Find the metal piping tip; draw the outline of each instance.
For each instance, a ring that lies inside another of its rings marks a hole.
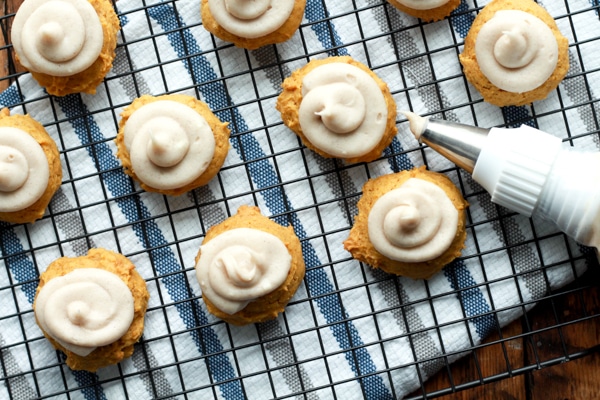
[[[485,142],[490,129],[477,127],[448,121],[421,117],[411,112],[402,112],[409,120],[411,132],[419,142],[424,143],[445,157],[470,173],[472,173],[477,160]]]

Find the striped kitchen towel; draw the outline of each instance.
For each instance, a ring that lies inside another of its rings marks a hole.
[[[288,42],[247,52],[214,38],[201,25],[198,0],[157,1],[121,0],[116,4],[122,24],[114,67],[95,95],[48,96],[27,73],[0,94],[0,104],[15,113],[28,113],[43,124],[60,147],[64,178],[45,218],[30,226],[0,224],[0,292],[2,296],[0,341],[7,384],[0,386],[0,397],[19,399],[61,396],[90,399],[142,398],[261,399],[280,397],[392,399],[406,397],[440,369],[531,308],[542,297],[581,276],[594,254],[558,233],[550,223],[520,217],[494,205],[477,184],[442,157],[428,150],[421,151],[401,119],[398,134],[381,159],[365,165],[346,165],[306,150],[282,123],[274,105],[283,79],[310,59],[347,54],[370,66],[389,86],[399,107],[428,115],[440,114],[448,120],[486,126],[529,124],[565,139],[572,133],[574,147],[598,150],[598,137],[583,134],[598,130],[592,98],[600,88],[600,76],[584,72],[597,67],[600,54],[571,48],[570,73],[557,91],[533,107],[509,107],[502,109],[483,103],[463,78],[456,53],[478,10],[472,2],[464,1],[450,19],[423,25],[380,0],[308,0],[302,27]],[[82,255],[96,245],[124,253],[135,263],[152,293],[143,338],[131,358],[94,374],[70,371],[38,330],[31,308],[39,274],[57,257]],[[443,171],[460,187],[470,203],[468,237],[462,256],[427,282],[389,276],[352,260],[342,245],[350,229],[362,185],[369,178],[425,164],[432,170]],[[274,321],[247,327],[232,327],[208,315],[194,271],[194,258],[207,228],[227,218],[242,204],[254,204],[280,224],[293,226],[302,243],[307,269],[305,281],[284,314]],[[123,173],[113,141],[121,111],[138,95],[186,92],[205,101],[232,130],[231,149],[220,175],[205,187],[175,198],[144,192]],[[570,41],[595,36],[600,23],[588,0],[552,1],[543,2]],[[573,20],[563,16],[581,10]]]

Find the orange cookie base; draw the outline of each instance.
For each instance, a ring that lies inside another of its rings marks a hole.
[[[406,6],[394,0],[388,0],[389,3],[401,11],[412,16],[420,19],[426,22],[430,22],[437,21],[441,20],[450,15],[453,10],[457,8],[460,4],[460,0],[450,0],[445,4],[441,6],[434,8],[426,10],[414,9]]]
[[[226,123],[221,122],[212,112],[207,104],[193,97],[185,95],[174,94],[154,97],[155,96],[145,95],[136,99],[122,112],[119,124],[119,130],[116,138],[117,152],[117,157],[121,160],[125,173],[140,183],[141,187],[145,190],[151,192],[157,192],[168,195],[177,196],[201,186],[205,185],[218,173],[224,162],[230,147],[229,139],[230,133]],[[204,172],[192,182],[180,188],[164,190],[152,187],[139,180],[131,163],[129,153],[124,142],[124,128],[127,121],[134,112],[146,104],[161,100],[166,100],[175,101],[185,105],[191,108],[200,114],[205,119],[212,130],[215,140],[215,150],[213,158]]]
[[[391,94],[387,84],[368,68],[363,64],[354,60],[348,56],[341,56],[339,57],[330,57],[325,59],[313,60],[301,68],[293,72],[282,84],[283,91],[277,99],[276,108],[281,114],[284,124],[299,136],[305,146],[322,156],[328,158],[335,158],[334,156],[314,146],[304,134],[300,125],[299,116],[299,108],[302,101],[302,81],[307,74],[319,66],[330,63],[346,63],[355,66],[368,73],[376,82],[383,94],[387,108],[387,116],[385,132],[381,140],[375,148],[361,156],[344,159],[349,163],[366,162],[372,161],[380,157],[383,151],[391,142],[397,132],[396,121],[396,103]]]
[[[426,170],[424,166],[419,168],[386,175],[367,181],[363,187],[363,194],[358,203],[358,214],[355,219],[349,237],[344,243],[344,247],[354,258],[375,268],[379,268],[388,273],[409,277],[415,279],[428,279],[461,254],[466,237],[466,215],[465,210],[468,204],[463,198],[460,192],[448,177],[444,175]],[[390,259],[378,252],[370,241],[368,231],[368,218],[370,211],[377,200],[382,196],[392,190],[398,188],[410,178],[422,179],[433,183],[443,189],[459,213],[458,229],[451,245],[443,254],[434,259],[426,261],[413,263],[402,262]]]
[[[481,94],[485,101],[500,107],[512,105],[517,106],[525,105],[546,98],[549,92],[555,89],[567,73],[569,66],[568,41],[559,30],[554,20],[546,10],[531,0],[494,0],[480,11],[466,37],[463,52],[459,57],[466,78]],[[498,10],[520,10],[535,16],[541,20],[551,29],[558,44],[558,62],[553,74],[540,86],[530,91],[519,93],[505,91],[492,84],[479,68],[475,52],[475,45],[478,33],[485,23],[491,19]]]
[[[257,207],[243,206],[238,209],[237,214],[214,226],[209,229],[204,239],[204,244],[227,230],[239,228],[248,228],[257,229],[277,236],[285,245],[292,258],[290,270],[286,279],[279,287],[272,292],[251,302],[243,309],[234,314],[227,314],[219,309],[203,294],[203,299],[209,312],[226,322],[236,325],[244,325],[252,323],[258,323],[274,319],[282,312],[299,287],[305,275],[305,265],[302,253],[301,244],[292,227],[284,227],[262,215]],[[196,257],[196,265],[201,256],[201,248]]]
[[[62,169],[60,161],[59,152],[56,144],[46,131],[43,126],[28,115],[16,115],[10,116],[9,110],[5,108],[0,111],[0,127],[12,127],[20,129],[30,134],[41,146],[46,156],[49,166],[49,179],[47,187],[42,196],[34,203],[30,206],[22,210],[11,212],[0,212],[0,220],[12,223],[32,223],[42,217],[56,190],[60,187],[62,180]]]
[[[100,54],[95,62],[85,70],[73,75],[64,77],[55,76],[37,72],[30,71],[35,80],[42,86],[45,87],[48,93],[55,96],[64,96],[69,94],[82,92],[95,95],[97,86],[98,86],[112,67],[117,41],[117,33],[120,28],[120,23],[111,2],[107,0],[88,0],[90,4],[94,7],[100,19],[104,36],[104,43]]]
[[[124,255],[103,249],[91,249],[86,256],[73,258],[63,257],[56,260],[48,266],[47,270],[40,276],[40,282],[36,292],[36,296],[44,285],[53,278],[63,276],[76,269],[83,268],[99,268],[116,274],[130,288],[134,301],[134,319],[128,331],[118,340],[108,345],[99,347],[85,357],[80,356],[66,349],[44,332],[45,336],[55,348],[66,354],[66,364],[73,370],[83,370],[94,372],[100,368],[115,364],[132,355],[135,343],[139,340],[142,335],[144,324],[144,319],[149,297],[145,282],[136,270],[134,265]],[[36,305],[34,300],[34,311]]]
[[[232,43],[238,47],[250,50],[256,49],[267,45],[285,42],[290,39],[299,27],[303,17],[305,8],[306,0],[296,0],[291,15],[283,25],[275,31],[267,35],[256,38],[245,38],[231,33],[217,23],[210,11],[208,0],[202,0],[201,5],[201,16],[203,25],[205,29],[217,37],[224,41]]]

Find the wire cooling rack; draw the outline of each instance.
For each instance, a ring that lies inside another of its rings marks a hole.
[[[570,73],[558,89],[545,100],[526,107],[497,108],[486,104],[464,79],[457,58],[473,17],[486,2],[464,1],[449,19],[427,25],[401,13],[382,0],[309,0],[303,24],[291,41],[253,51],[239,49],[212,37],[201,26],[198,1],[120,1],[116,4],[122,25],[114,68],[95,94],[51,98],[15,64],[8,32],[15,13],[5,1],[1,23],[3,67],[1,103],[15,113],[27,113],[41,121],[60,147],[64,181],[43,219],[32,225],[0,225],[0,292],[1,398],[373,398],[430,398],[588,355],[598,343],[575,347],[567,336],[569,328],[594,323],[600,315],[600,306],[584,302],[597,289],[598,275],[594,253],[572,242],[546,222],[526,219],[490,203],[488,195],[464,172],[412,139],[402,116],[398,117],[399,136],[376,162],[352,165],[317,157],[283,126],[273,107],[283,79],[310,59],[349,54],[367,65],[388,83],[400,109],[486,127],[528,124],[552,133],[577,147],[598,150],[599,136],[598,94],[600,90],[599,21],[596,1],[543,1],[570,43]],[[57,257],[85,254],[91,247],[106,247],[123,253],[135,263],[152,293],[143,337],[131,359],[93,374],[70,371],[35,326],[31,305],[39,274]],[[424,164],[450,177],[469,201],[467,246],[461,258],[430,281],[413,281],[384,274],[355,261],[340,247],[349,232],[363,182],[368,178]],[[306,279],[284,314],[272,322],[242,328],[232,327],[207,315],[194,274],[194,256],[207,229],[232,214],[243,204],[258,205],[264,213],[283,225],[292,225],[301,238],[308,270]],[[221,172],[209,185],[174,199],[144,192],[123,173],[115,156],[114,139],[121,110],[137,96],[144,94],[188,93],[206,101],[222,120],[230,121],[232,150]],[[496,367],[488,369],[478,355],[494,347],[499,355]],[[538,347],[540,334],[556,338],[552,352]],[[444,375],[446,384],[431,387],[426,380]],[[553,318],[535,319],[538,309],[549,310]],[[518,318],[522,329],[501,329]]]

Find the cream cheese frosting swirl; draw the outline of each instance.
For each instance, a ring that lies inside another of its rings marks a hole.
[[[217,23],[229,32],[240,37],[252,39],[268,35],[281,27],[289,18],[293,10],[295,2],[294,0],[208,0],[210,12]]]
[[[85,70],[95,62],[101,52],[103,44],[103,34],[102,25],[94,7],[87,0],[26,0],[20,7],[14,19],[11,35],[13,45],[22,65],[31,71],[57,76],[70,76]]]
[[[146,104],[135,111],[126,122],[124,129],[124,143],[129,153],[133,170],[139,179],[146,184],[155,188],[163,190],[176,189],[191,183],[207,169],[215,153],[215,140],[212,130],[204,117],[193,109],[184,104],[170,100],[160,100]]]
[[[558,44],[552,30],[541,20],[535,16],[526,12],[518,10],[500,10],[495,13],[493,17],[482,26],[477,36],[475,47],[477,62],[482,73],[487,77],[490,82],[499,88],[514,93],[523,93],[534,89],[542,85],[552,74],[557,67],[558,57]]]
[[[329,63],[320,66],[309,72],[302,80],[302,101],[298,109],[300,126],[304,135],[315,147],[336,157],[343,158],[359,157],[374,149],[381,141],[386,131],[387,117],[387,107],[383,93],[375,81],[368,73],[355,66],[344,63]]]
[[[410,8],[418,10],[429,10],[435,8],[440,7],[447,3],[450,0],[392,0],[392,1]]]
[[[26,132],[20,129],[11,127],[0,127],[0,212],[13,212],[25,209],[33,204],[44,194],[49,182],[49,170],[48,161],[42,148],[37,141]]]
[[[203,292],[217,308],[226,313],[231,315],[243,309],[248,303],[274,291],[285,281],[290,270],[292,258],[285,245],[278,237],[265,231],[249,228],[235,228],[220,234],[201,246],[201,254],[196,267],[197,277]]]
[[[368,216],[368,232],[370,241],[378,252],[391,259],[402,262],[422,262],[431,260],[443,254],[450,246],[453,241],[457,231],[459,214],[452,202],[443,189],[428,181],[416,178],[411,178],[398,188],[383,195],[375,202]]]
[[[134,299],[128,286],[116,275],[108,271],[96,268],[82,268],[74,270],[63,276],[49,280],[41,289],[36,298],[35,314],[41,328],[65,348],[84,358],[98,347],[110,344],[121,338],[128,330],[134,318]]]

